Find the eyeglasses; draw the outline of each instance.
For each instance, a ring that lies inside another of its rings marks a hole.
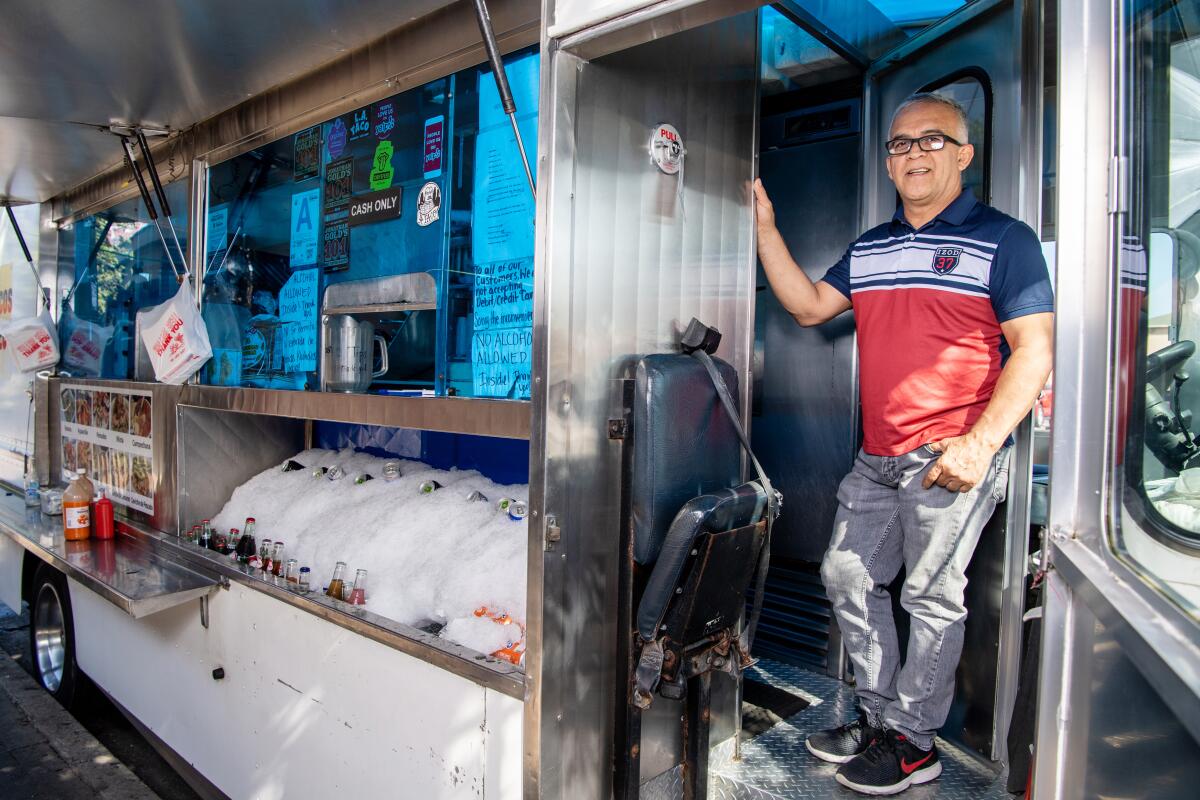
[[[929,152],[942,150],[947,142],[961,147],[962,143],[945,134],[931,134],[915,138],[899,137],[885,142],[885,149],[889,155],[901,155],[909,153],[913,144],[917,143],[921,151]]]

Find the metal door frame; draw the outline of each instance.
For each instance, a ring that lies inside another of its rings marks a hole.
[[[1093,644],[1099,623],[1111,632],[1126,656],[1169,705],[1190,734],[1200,740],[1200,625],[1148,584],[1109,548],[1114,497],[1110,489],[1115,461],[1113,400],[1117,258],[1115,244],[1123,211],[1124,169],[1117,132],[1122,96],[1120,37],[1122,33],[1121,0],[1061,0],[1059,7],[1057,276],[1067,291],[1057,294],[1055,404],[1051,440],[1052,475],[1046,552],[1049,562],[1044,615],[1033,791],[1035,797],[1081,797],[1085,784]]]

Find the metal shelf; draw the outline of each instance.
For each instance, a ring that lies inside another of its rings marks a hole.
[[[528,440],[530,435],[531,407],[530,401],[455,397],[411,397],[190,385],[183,388],[178,404],[214,409],[313,420],[322,420]]]

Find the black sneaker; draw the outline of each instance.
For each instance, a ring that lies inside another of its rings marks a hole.
[[[810,734],[805,740],[806,748],[817,758],[830,763],[844,764],[867,749],[873,740],[883,736],[883,730],[869,725],[865,715],[861,711],[854,721],[832,729]]]
[[[921,784],[934,780],[941,774],[942,769],[935,746],[928,751],[920,750],[902,734],[889,730],[882,736],[875,739],[867,749],[838,769],[835,777],[840,784],[860,793],[871,795],[890,795],[899,793],[913,785]]]

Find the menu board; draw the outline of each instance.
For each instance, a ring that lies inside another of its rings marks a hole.
[[[116,388],[104,388],[64,383],[61,388],[62,478],[69,481],[78,468],[84,468],[92,482],[114,502],[148,514],[154,514],[154,471],[152,437],[152,396],[150,392]]]

